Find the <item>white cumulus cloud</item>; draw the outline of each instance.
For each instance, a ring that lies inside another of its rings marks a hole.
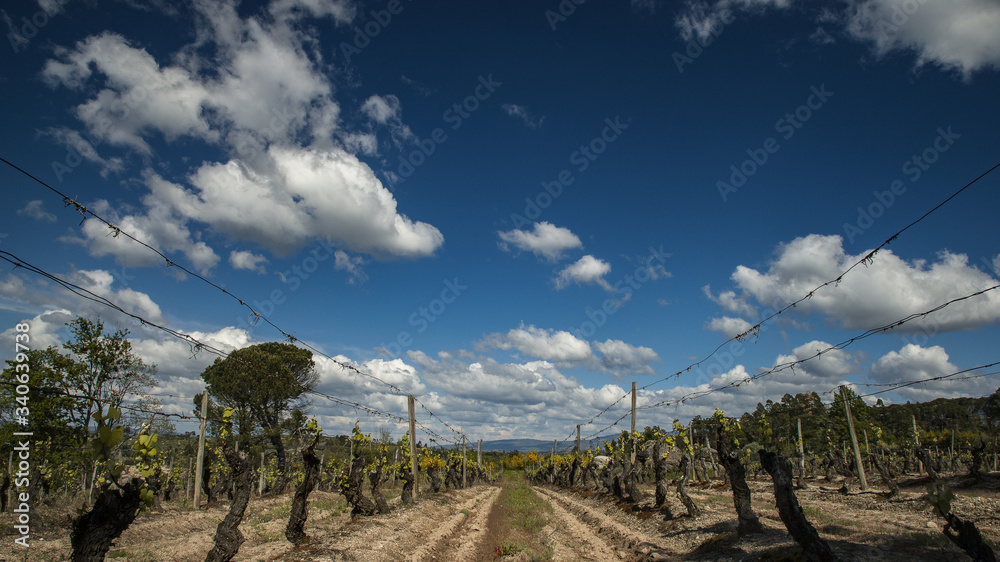
[[[884,248],[867,267],[857,267],[844,277],[840,283],[823,288],[795,308],[796,313],[818,313],[848,329],[868,329],[891,323],[915,313],[925,312],[950,300],[984,290],[997,284],[997,279],[969,264],[966,255],[942,251],[934,261],[917,260],[908,262]],[[781,245],[777,256],[764,271],[742,266],[737,267],[731,278],[742,293],[739,298],[752,298],[764,306],[779,308],[808,294],[820,285],[834,279],[867,254],[868,250],[856,255],[845,253],[841,237],[812,234]],[[1000,293],[991,292],[953,304],[924,318],[909,322],[894,329],[906,332],[935,332],[971,329],[1000,321]]]
[[[608,291],[613,291],[612,287],[603,277],[611,271],[611,264],[590,255],[585,255],[576,262],[561,270],[554,280],[556,289],[563,289],[571,283],[586,284],[596,284]]]
[[[559,227],[543,221],[535,224],[531,231],[517,229],[509,231],[497,231],[501,240],[500,248],[505,251],[509,251],[511,246],[522,251],[528,251],[554,262],[559,260],[565,250],[584,247],[579,238],[567,228]]]
[[[261,275],[267,272],[263,264],[269,262],[264,256],[248,251],[231,251],[229,260],[230,264],[234,269],[254,271]]]

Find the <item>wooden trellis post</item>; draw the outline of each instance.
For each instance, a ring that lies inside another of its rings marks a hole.
[[[262,496],[265,482],[265,475],[266,469],[265,458],[265,454],[263,450],[261,453],[261,458],[260,473],[258,485],[258,496]]]
[[[845,386],[841,386],[841,393],[843,398],[850,436],[861,487],[861,491],[867,491],[868,488],[866,478],[854,425],[853,418]]]
[[[797,418],[798,444],[799,462],[800,476],[799,484],[801,488],[804,485],[805,471],[804,446],[801,424],[801,418]]]
[[[920,444],[919,436],[915,419],[915,415],[911,415],[912,424],[913,428],[913,433],[915,441],[916,446],[919,450]],[[923,464],[921,460],[919,455],[917,455],[918,473],[922,474],[924,471]]]
[[[630,433],[634,434],[636,430],[636,418],[637,410],[636,406],[637,402],[637,393],[636,382],[632,381],[631,398],[631,426]],[[630,462],[634,464],[636,459],[636,448],[633,444],[631,448]]]
[[[207,386],[203,393],[201,408],[201,414],[199,443],[196,464],[195,485],[193,505],[196,510],[199,507],[201,494],[205,442],[207,409],[208,403],[208,390]]]
[[[411,457],[411,473],[413,481],[413,499],[415,503],[418,499],[419,481],[419,466],[416,448],[415,409],[415,403],[413,395],[408,395],[409,432],[409,442]]]

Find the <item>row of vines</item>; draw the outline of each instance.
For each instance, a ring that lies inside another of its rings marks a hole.
[[[275,485],[285,481],[295,488],[285,536],[294,545],[308,538],[304,532],[309,495],[316,489],[341,493],[351,508],[351,517],[389,513],[391,509],[384,487],[387,481],[402,481],[400,505],[411,505],[415,500],[408,435],[395,443],[363,433],[356,424],[349,438],[323,438],[315,420],[310,420],[299,433],[299,459],[289,463],[286,475],[279,474],[274,456],[253,465],[254,449],[241,451],[233,432],[232,409],[224,412],[216,444],[206,449],[201,492],[210,505],[226,497],[230,510],[215,532],[213,549],[205,556],[208,561],[232,560],[244,539],[238,528],[252,496],[281,493]],[[114,542],[144,510],[161,510],[165,501],[175,502],[178,506],[191,508],[193,472],[174,463],[174,455],[158,448],[159,436],[146,425],[133,438],[126,438],[120,409],[112,408],[92,414],[97,429],[87,445],[94,464],[91,482],[79,477],[79,471],[49,463],[40,465],[32,474],[36,501],[31,503],[31,519],[37,521],[36,506],[79,502],[84,508],[71,524],[72,560],[103,560]],[[499,476],[494,462],[477,462],[477,454],[418,445],[418,469],[426,483],[420,492],[433,494],[448,488],[455,489],[485,482],[494,482]],[[6,470],[0,486],[0,511],[12,511],[17,501],[10,501],[12,474]],[[348,448],[336,446],[346,440]],[[324,444],[327,451],[317,451]]]
[[[526,475],[531,483],[590,490],[635,506],[644,500],[639,484],[652,483],[654,492],[653,506],[668,519],[674,518],[668,498],[673,492],[691,518],[701,517],[701,510],[685,489],[692,479],[706,481],[718,478],[731,492],[739,537],[764,531],[751,503],[751,490],[747,483],[747,474],[764,472],[772,479],[777,508],[789,534],[801,545],[808,560],[835,560],[834,553],[807,519],[795,495],[797,475],[799,488],[808,486],[806,479],[821,469],[831,481],[835,475],[843,477],[842,493],[849,493],[860,474],[853,457],[843,458],[843,448],[831,439],[826,450],[805,452],[799,439],[761,444],[768,436],[761,432],[761,417],[728,418],[717,409],[714,416],[685,425],[675,422],[670,431],[655,426],[632,432],[624,431],[616,438],[603,443],[601,450],[572,450],[568,453],[543,456],[525,466]],[[967,458],[954,452],[933,454],[933,449],[910,444],[910,455],[905,451],[906,445],[888,447],[885,433],[877,433],[863,457],[862,468],[872,467],[885,484],[887,498],[899,493],[898,478],[904,475],[907,468],[922,466],[928,475],[925,502],[943,521],[942,533],[975,560],[996,561],[995,554],[983,538],[973,522],[962,519],[951,510],[952,492],[938,473],[943,466],[962,470],[974,478],[983,478],[984,441],[973,445]],[[908,458],[918,459],[908,464]]]

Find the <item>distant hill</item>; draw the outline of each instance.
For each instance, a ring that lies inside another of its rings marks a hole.
[[[540,440],[536,439],[507,439],[499,440],[483,441],[483,451],[500,451],[504,452],[517,451],[524,453],[533,451],[543,453],[552,451],[553,441]],[[592,446],[615,439],[619,436],[616,435],[610,435],[581,441],[581,447],[586,450]],[[562,440],[558,443],[557,448],[560,453],[564,453],[575,445],[575,440],[567,442]]]

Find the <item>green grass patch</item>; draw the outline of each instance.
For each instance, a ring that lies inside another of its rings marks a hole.
[[[704,496],[701,500],[707,503],[733,504],[732,498],[730,497],[719,495],[710,495],[708,496]]]
[[[113,551],[109,551],[106,556],[107,559],[123,559],[132,562],[154,562],[160,559],[149,551],[143,551],[135,552],[128,549],[122,549],[124,550]]]
[[[552,511],[551,505],[545,500],[541,498],[530,488],[525,480],[521,478],[511,485],[504,487],[500,494],[498,501],[505,507],[510,518],[510,522],[513,527],[531,533],[538,533],[548,523],[548,516]]]
[[[320,499],[310,499],[308,503],[308,508],[311,510],[326,511],[331,511],[335,514],[345,513],[350,510],[348,504],[342,496],[335,496],[331,497],[324,497]]]
[[[288,519],[291,511],[291,504],[289,503],[245,518],[250,525],[260,525],[280,518]]]
[[[486,556],[493,555],[494,559],[501,559],[508,556],[517,556],[519,560],[544,561],[552,559],[553,551],[549,543],[549,537],[542,532],[547,527],[552,508],[548,501],[537,495],[528,484],[521,472],[507,471],[501,479],[501,490],[488,518],[485,544],[490,546],[491,552],[481,554]]]

